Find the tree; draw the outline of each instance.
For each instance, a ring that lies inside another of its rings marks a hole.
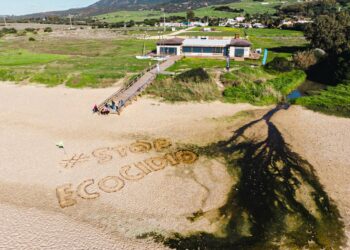
[[[187,13],[186,17],[187,15],[187,20],[191,20],[195,18],[195,14],[192,10],[188,10]]]
[[[350,17],[349,13],[344,11],[334,14],[326,15],[322,15],[317,17],[314,22],[306,27],[305,36],[311,43],[311,46],[315,48],[320,48],[324,50],[331,55],[337,55],[342,53],[350,49]]]

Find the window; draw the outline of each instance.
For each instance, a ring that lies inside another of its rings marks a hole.
[[[213,53],[219,53],[217,54],[221,53],[219,54],[223,53],[223,48],[219,47],[215,47],[214,49],[213,47]]]
[[[202,53],[202,47],[193,47],[193,53]]]
[[[161,54],[172,55],[176,55],[177,53],[177,48],[169,47],[162,47],[160,48],[160,52]]]
[[[213,48],[207,47],[203,47],[203,53],[213,53]]]
[[[183,47],[183,53],[191,53],[192,51],[192,47]]]
[[[242,48],[235,48],[235,57],[244,57],[244,49]]]

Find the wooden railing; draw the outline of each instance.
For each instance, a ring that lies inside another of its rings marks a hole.
[[[127,84],[116,92],[114,93],[102,102],[98,107],[98,108],[100,112],[105,105],[105,104],[109,102],[116,97],[123,93],[135,83],[142,77],[147,73],[156,68],[158,64],[154,64],[156,65],[153,65],[144,70],[140,73],[128,81]]]
[[[123,87],[116,92],[114,93],[106,99],[98,106],[98,109],[101,113],[101,111],[104,107],[106,103],[108,103],[112,100],[116,98],[123,93],[132,86],[142,77],[147,73],[156,68],[157,66],[157,64],[155,64],[147,68],[140,73],[138,74],[127,82],[124,87]],[[125,104],[141,92],[141,91],[145,89],[143,88],[155,79],[155,75],[154,77],[152,77],[151,81],[149,81],[136,91],[132,96],[127,98],[127,100],[123,100],[123,102],[119,108],[118,106],[118,112],[109,112],[112,113],[119,113],[121,109],[125,107]]]

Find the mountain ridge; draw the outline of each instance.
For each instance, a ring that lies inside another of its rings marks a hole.
[[[190,9],[195,9],[212,5],[221,4],[225,4],[235,2],[239,2],[239,0],[208,0],[204,1],[200,0],[194,0],[190,1],[186,0],[123,0],[100,0],[95,3],[86,7],[59,11],[53,11],[37,13],[30,14],[21,16],[21,17],[26,18],[34,18],[50,16],[62,16],[73,15],[85,17],[98,15],[107,13],[112,12],[124,10],[163,10],[167,12],[175,12],[182,11]]]

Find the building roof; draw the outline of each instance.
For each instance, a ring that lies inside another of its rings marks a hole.
[[[251,47],[252,44],[249,41],[241,39],[235,38],[237,39],[207,39],[193,38],[189,39],[175,38],[170,38],[172,39],[160,40],[157,43],[157,45],[178,45],[196,47],[224,47],[228,46],[241,47]]]
[[[230,46],[241,47],[251,47],[252,44],[249,41],[241,39],[232,39],[229,44]]]
[[[176,37],[174,38],[162,40],[159,40],[157,43],[157,45],[182,45],[184,40],[185,39],[180,38],[176,38]]]
[[[226,47],[232,41],[229,39],[185,39],[183,42],[183,46],[204,47]]]

